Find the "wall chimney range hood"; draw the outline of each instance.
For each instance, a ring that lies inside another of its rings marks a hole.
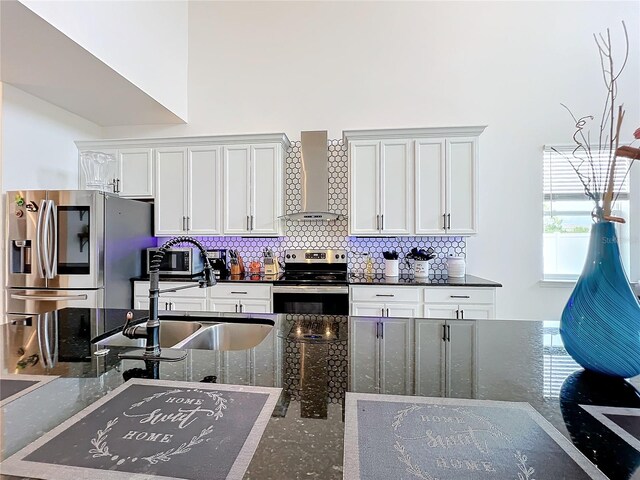
[[[302,131],[301,136],[301,211],[282,216],[286,219],[299,221],[336,220],[341,215],[328,211],[329,183],[327,131]]]

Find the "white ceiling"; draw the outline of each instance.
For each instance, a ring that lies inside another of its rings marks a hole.
[[[0,4],[0,79],[40,98],[102,126],[158,124],[181,124],[186,122],[93,55],[52,26],[19,2],[2,0]]]

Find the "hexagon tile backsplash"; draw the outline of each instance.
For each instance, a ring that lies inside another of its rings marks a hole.
[[[458,256],[466,256],[466,246],[464,237],[395,237],[375,238],[349,237],[347,220],[348,202],[347,149],[342,140],[329,140],[329,210],[346,216],[335,221],[325,222],[298,222],[286,219],[286,236],[277,238],[219,237],[201,237],[197,238],[209,249],[217,249],[222,248],[238,250],[245,261],[262,260],[262,248],[269,247],[282,259],[285,250],[294,248],[345,249],[349,254],[349,268],[352,273],[361,274],[365,269],[367,252],[372,256],[375,274],[384,273],[384,262],[382,252],[386,250],[397,250],[400,254],[400,274],[408,274],[410,270],[408,266],[402,259],[413,247],[433,247],[437,256],[431,263],[432,274],[446,274],[446,257],[450,254]],[[294,141],[287,153],[285,180],[286,213],[293,213],[300,210],[301,194],[299,186],[300,170],[300,141]]]

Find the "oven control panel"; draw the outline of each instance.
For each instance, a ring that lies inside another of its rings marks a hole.
[[[335,249],[325,250],[303,249],[295,249],[285,251],[285,263],[320,263],[327,264],[334,263],[347,264],[347,252],[344,250]]]

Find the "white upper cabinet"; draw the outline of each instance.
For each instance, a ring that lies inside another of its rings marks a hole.
[[[186,214],[188,201],[187,184],[187,148],[163,148],[156,150],[156,194],[154,211],[155,221],[155,234],[159,236],[168,235],[177,235],[186,234],[187,230]]]
[[[160,148],[156,150],[156,182],[155,217],[155,234],[159,236],[187,234],[196,235],[213,235],[220,234],[220,147],[215,146],[207,147],[177,148]]]
[[[118,167],[119,173],[116,182],[116,191],[121,197],[134,198],[152,198],[154,194],[153,163],[153,151],[149,148],[130,148],[118,150]]]
[[[362,236],[441,235],[472,235],[477,233],[478,187],[478,138],[485,126],[467,127],[349,131],[342,134],[349,147],[350,200],[349,215],[350,235]]]
[[[284,210],[283,185],[283,157],[281,144],[263,144],[261,145],[232,145],[224,148],[224,186],[224,235],[260,236],[276,236],[281,234],[281,216]]]
[[[187,228],[190,235],[216,235],[221,233],[221,207],[222,203],[221,174],[221,148],[216,146],[189,147],[188,152],[187,213]]]
[[[477,138],[454,138],[446,140],[446,196],[447,234],[454,235],[469,235],[477,232],[477,199],[478,195],[477,188]]]
[[[82,144],[79,148],[79,189],[86,189],[86,179],[82,169],[81,156],[84,151],[95,151],[112,155],[116,162],[112,178],[108,179],[110,186],[110,191],[126,198],[153,199],[154,191],[153,149],[149,148],[130,148],[108,145],[92,144],[88,142],[77,142]]]
[[[381,141],[365,141],[351,141],[349,158],[350,186],[350,235],[411,235],[413,228],[413,212],[412,201],[413,189],[411,180],[413,173],[412,158],[408,141],[401,140]]]

